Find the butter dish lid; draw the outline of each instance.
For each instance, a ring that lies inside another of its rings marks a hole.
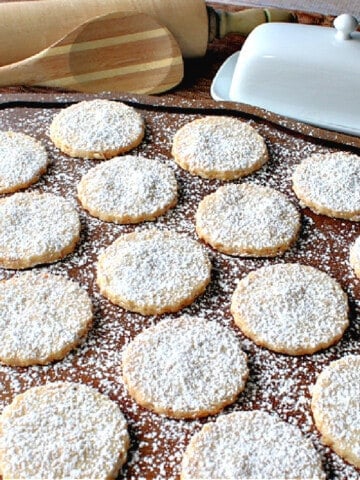
[[[320,127],[355,135],[360,135],[360,32],[355,31],[358,25],[357,19],[344,13],[334,20],[334,28],[309,25],[278,23],[269,23],[258,26],[247,38],[240,52],[233,54],[222,66],[215,77],[211,87],[211,95],[216,100],[239,102],[262,108],[281,115]]]

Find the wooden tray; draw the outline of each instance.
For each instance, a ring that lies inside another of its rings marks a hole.
[[[77,279],[91,294],[95,311],[95,324],[84,344],[60,361],[47,366],[23,368],[0,366],[0,409],[9,403],[15,395],[33,386],[59,380],[82,382],[93,386],[117,402],[128,420],[132,442],[128,460],[119,478],[136,479],[177,479],[183,452],[192,434],[199,430],[204,422],[213,421],[214,417],[191,421],[181,421],[164,418],[140,408],[128,397],[121,380],[121,349],[134,335],[165,317],[146,317],[128,312],[112,304],[100,295],[95,284],[95,264],[99,253],[121,233],[153,227],[173,229],[195,238],[194,215],[198,203],[205,194],[215,191],[223,182],[205,180],[192,176],[175,165],[170,154],[173,135],[179,127],[196,118],[210,114],[232,115],[250,123],[266,140],[270,154],[268,165],[241,181],[271,186],[281,191],[298,204],[292,191],[290,178],[294,165],[311,153],[342,150],[358,152],[359,139],[337,135],[274,118],[263,119],[253,111],[208,101],[193,102],[169,96],[162,98],[131,96],[116,97],[136,107],[144,116],[147,124],[146,138],[133,153],[160,159],[173,167],[179,183],[180,193],[178,206],[156,221],[133,226],[121,226],[103,222],[88,215],[76,201],[76,186],[82,175],[99,161],[74,159],[61,154],[52,144],[47,135],[52,116],[65,106],[91,96],[62,94],[56,95],[0,95],[0,130],[12,129],[30,134],[44,143],[51,158],[50,168],[37,184],[26,190],[57,193],[69,199],[77,206],[82,222],[81,240],[74,253],[60,262],[35,268],[65,275]],[[237,333],[249,358],[250,376],[246,389],[232,406],[226,408],[224,413],[240,410],[260,409],[278,413],[281,418],[298,426],[311,439],[322,456],[328,479],[359,479],[360,471],[343,461],[327,447],[322,446],[311,417],[309,390],[317,375],[330,361],[352,353],[359,353],[360,281],[356,279],[348,263],[348,247],[360,233],[360,224],[320,216],[304,209],[300,239],[292,249],[280,258],[271,259],[233,258],[219,253],[207,247],[213,263],[212,282],[203,296],[182,311],[168,317],[177,317],[184,313],[205,316],[231,328]],[[320,268],[338,280],[349,296],[351,325],[340,342],[335,346],[314,355],[295,357],[277,354],[256,346],[235,327],[229,309],[231,296],[238,278],[263,265],[285,262],[298,262]],[[14,271],[0,269],[0,279],[12,277]]]

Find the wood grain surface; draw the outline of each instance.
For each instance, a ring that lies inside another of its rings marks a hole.
[[[158,97],[155,105],[152,97],[128,95],[115,97],[135,107],[146,120],[146,138],[132,153],[160,159],[174,170],[179,186],[179,201],[176,207],[154,222],[124,226],[103,222],[87,214],[76,200],[76,187],[82,176],[99,161],[70,158],[60,153],[52,144],[48,136],[49,125],[53,117],[60,109],[77,101],[92,98],[83,94],[35,94],[0,96],[0,128],[25,132],[40,140],[46,147],[50,157],[50,168],[40,181],[26,190],[31,191],[52,192],[70,199],[79,211],[82,228],[81,239],[74,253],[59,262],[34,268],[75,278],[91,295],[95,313],[94,326],[82,345],[61,361],[46,366],[22,368],[0,366],[0,410],[17,394],[32,386],[58,380],[67,380],[86,383],[109,395],[123,411],[129,424],[131,445],[127,463],[118,478],[137,480],[141,478],[164,480],[178,479],[182,454],[190,438],[206,422],[215,420],[216,416],[190,421],[179,421],[164,418],[137,406],[127,393],[121,379],[121,353],[123,346],[145,328],[165,318],[179,316],[183,313],[219,322],[234,331],[248,356],[250,375],[246,388],[234,404],[226,408],[223,414],[239,410],[261,409],[278,415],[283,419],[297,426],[311,439],[321,456],[328,480],[358,480],[360,472],[342,460],[329,448],[322,445],[310,413],[311,388],[319,372],[333,360],[352,353],[359,353],[360,282],[355,276],[348,262],[349,247],[360,233],[360,223],[333,219],[300,208],[291,187],[291,174],[295,165],[303,158],[313,152],[354,151],[358,149],[327,140],[321,140],[244,111],[209,106],[208,100],[198,102],[172,97],[169,103]],[[283,192],[297,205],[302,215],[302,226],[299,240],[284,256],[270,259],[228,257],[206,246],[213,265],[212,281],[205,293],[190,306],[177,314],[146,317],[129,312],[112,304],[100,294],[95,282],[97,259],[102,250],[121,234],[147,228],[171,229],[196,239],[194,216],[199,201],[207,194],[215,191],[223,182],[216,180],[206,180],[189,174],[175,164],[171,156],[172,139],[177,129],[195,118],[221,114],[238,118],[252,125],[265,139],[269,152],[269,162],[257,172],[240,181],[270,186]],[[294,357],[274,353],[257,346],[243,335],[235,325],[230,313],[230,300],[238,279],[260,266],[285,262],[297,262],[317,267],[337,279],[350,298],[350,326],[338,344],[317,354]],[[0,268],[0,279],[10,278],[15,272]]]
[[[150,15],[134,12],[119,12],[98,17],[79,26],[57,42],[36,55],[18,62],[0,67],[0,85],[30,85],[56,87],[66,90],[85,92],[112,91],[112,92],[157,93],[167,91],[181,82],[183,75],[183,62],[180,49],[172,34]]]

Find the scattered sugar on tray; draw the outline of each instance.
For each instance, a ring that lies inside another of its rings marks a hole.
[[[44,368],[12,369],[0,365],[0,377],[7,386],[1,405],[8,403],[14,394],[34,385],[61,378],[87,382],[105,392],[126,408],[126,416],[134,428],[133,416],[138,418],[134,439],[144,435],[147,442],[133,445],[129,464],[125,467],[125,477],[134,479],[145,478],[175,478],[183,451],[191,435],[197,431],[205,421],[178,422],[151,415],[139,408],[127,396],[113,363],[119,359],[111,350],[120,350],[123,344],[144,328],[158,322],[156,316],[146,319],[139,315],[120,315],[117,307],[102,299],[98,292],[92,289],[94,275],[89,267],[104,247],[109,244],[121,233],[133,231],[133,227],[114,226],[107,228],[99,221],[84,215],[81,220],[84,228],[78,254],[49,267],[52,273],[65,273],[77,268],[81,261],[82,268],[77,274],[92,292],[96,314],[94,330],[83,344],[63,361]],[[289,415],[290,422],[297,424],[313,441],[318,449],[329,460],[326,466],[329,477],[335,480],[358,480],[358,472],[320,444],[309,413],[309,395],[307,389],[312,383],[316,375],[330,360],[355,351],[353,337],[359,329],[352,325],[350,334],[345,336],[339,345],[313,356],[301,366],[301,374],[293,376],[299,365],[288,362],[287,357],[270,353],[256,346],[238,333],[242,346],[250,358],[250,378],[241,400],[227,408],[226,412],[256,408],[267,410],[275,409],[284,419]],[[207,317],[233,328],[233,323],[228,309],[230,296],[238,278],[260,266],[272,264],[272,260],[228,258],[205,247],[209,253],[216,256],[214,286],[209,297],[204,296],[183,312],[191,315],[201,312]],[[328,243],[334,243],[336,256],[346,251],[346,246],[359,230],[347,222],[341,224],[336,234],[327,229],[326,222],[316,225],[312,216],[305,215],[300,241],[295,248],[276,260],[281,263],[294,258],[308,265],[322,261],[322,269],[339,276],[340,272],[330,272],[328,265],[334,254]],[[272,150],[270,163],[275,162],[276,168],[250,176],[249,181],[264,185],[271,181],[271,186],[292,195],[288,188],[291,168],[287,163],[296,163],[313,151],[319,151],[319,146],[259,123],[259,132],[269,139],[268,144]],[[183,174],[175,167],[180,186],[180,197],[175,216],[167,215],[155,222],[157,229],[171,229],[188,234],[195,239],[193,216],[198,202],[205,194],[216,190],[222,183],[202,181]],[[75,197],[76,182],[96,162],[90,161],[76,162],[55,151],[49,141],[44,140],[53,161],[50,172],[41,180],[38,187],[45,191],[64,192],[68,198]],[[166,162],[173,135],[178,127],[199,115],[171,114],[152,111],[148,115],[149,133],[146,141],[136,151],[152,156],[156,154]],[[40,138],[47,130],[55,109],[33,110],[19,122],[15,129]],[[342,264],[341,269],[349,285],[348,293],[354,292],[357,282],[349,267]],[[11,108],[0,111],[0,126],[7,122],[7,128],[13,127]],[[359,315],[360,303],[352,294],[352,300]],[[10,273],[0,270],[0,278],[8,278]],[[166,450],[166,454],[160,457],[154,453]],[[149,436],[144,432],[150,427],[153,433]],[[93,244],[90,239],[96,235],[100,235]],[[34,133],[34,122],[40,135]],[[281,146],[277,146],[276,141],[281,139]],[[286,382],[285,377],[294,378]],[[222,307],[220,313],[217,301]],[[154,439],[156,446],[152,453]],[[278,399],[277,406],[272,404]],[[148,228],[142,225],[136,228]]]
[[[161,449],[163,456],[145,457],[144,460],[148,467],[151,478],[164,479],[177,479],[180,472],[180,465],[183,451],[192,434],[201,428],[201,422],[197,420],[188,422],[163,418],[150,413],[146,416],[150,416],[154,426],[154,431],[146,431],[138,446],[139,450],[146,451],[151,446],[157,452]],[[135,451],[133,458],[130,452],[130,460],[125,467],[124,474],[126,478],[137,480],[142,477],[142,471],[139,465],[139,453]],[[139,423],[132,425],[130,421],[130,430],[134,429],[135,437],[143,428],[142,421],[147,421],[142,416]],[[127,473],[130,466],[131,467],[132,475],[128,477]]]

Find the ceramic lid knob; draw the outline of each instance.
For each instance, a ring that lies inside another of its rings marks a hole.
[[[348,14],[343,14],[339,16],[334,20],[334,25],[337,30],[336,38],[340,40],[347,40],[351,39],[351,33],[356,30],[358,26],[358,22],[355,17]]]

